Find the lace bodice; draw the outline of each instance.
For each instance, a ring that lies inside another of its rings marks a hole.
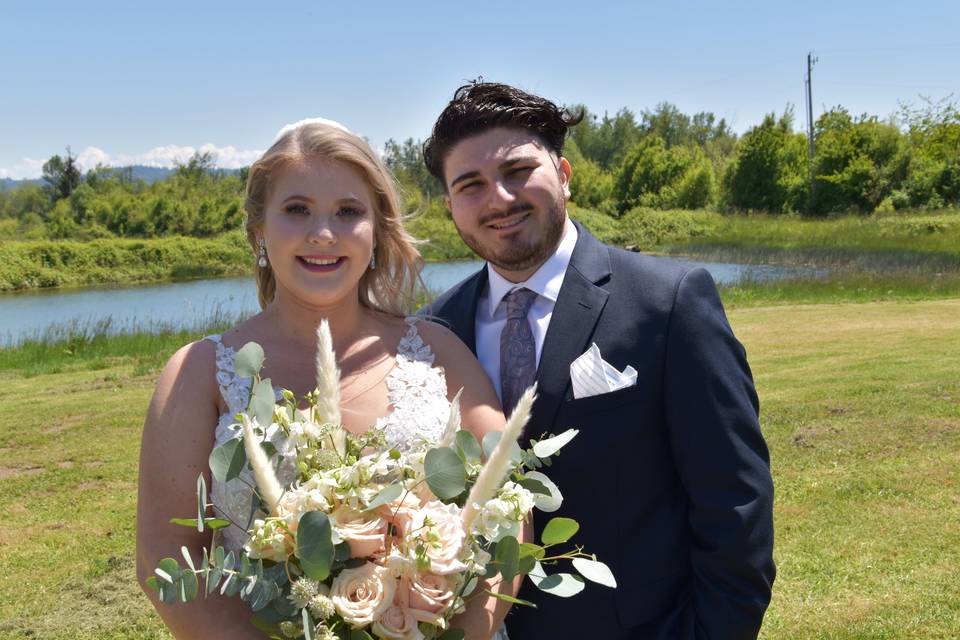
[[[429,345],[424,342],[417,329],[417,318],[407,318],[407,329],[397,348],[394,366],[386,379],[391,412],[378,420],[373,428],[384,430],[388,446],[406,451],[424,442],[434,442],[440,439],[449,414],[446,381],[442,368],[432,366],[435,358]],[[251,380],[237,375],[234,366],[235,349],[224,344],[219,334],[206,337],[216,345],[216,377],[227,411],[220,416],[215,433],[215,445],[219,446],[231,439],[240,437],[240,431],[234,420],[236,413],[245,410],[249,401]],[[254,481],[246,468],[239,478],[223,484],[213,479],[210,496],[216,510],[242,526],[250,527],[254,516],[251,486]],[[235,525],[220,531],[222,544],[229,550],[238,550],[246,540],[246,532]],[[278,478],[285,486],[296,478],[295,459],[293,452],[283,459],[278,470]],[[283,433],[272,424],[266,435],[278,451],[283,451]]]

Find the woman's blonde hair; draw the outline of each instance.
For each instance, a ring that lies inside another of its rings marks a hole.
[[[404,228],[399,198],[394,179],[365,141],[343,128],[320,122],[308,122],[285,130],[272,146],[249,169],[245,201],[247,238],[256,255],[259,251],[258,237],[264,221],[266,206],[278,169],[308,158],[318,158],[343,162],[359,170],[363,176],[373,196],[374,218],[374,252],[375,270],[366,270],[359,283],[359,300],[363,306],[401,317],[413,309],[415,289],[418,283],[422,260],[414,239]],[[266,267],[255,266],[259,301],[262,309],[274,298],[277,283],[269,263]]]

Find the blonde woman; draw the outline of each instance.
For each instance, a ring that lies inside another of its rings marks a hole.
[[[146,420],[141,447],[137,534],[137,574],[142,585],[162,557],[177,556],[183,544],[198,557],[200,548],[210,544],[209,535],[168,523],[170,518],[196,511],[196,475],[205,473],[215,507],[237,522],[247,522],[251,508],[251,489],[241,479],[222,484],[211,480],[206,462],[213,447],[237,435],[230,428],[233,415],[246,406],[250,382],[235,375],[231,355],[250,340],[261,344],[266,355],[263,376],[301,396],[313,388],[317,326],[328,319],[341,372],[341,410],[345,427],[356,434],[374,427],[383,429],[390,444],[401,448],[416,439],[440,437],[449,408],[449,399],[462,387],[463,424],[480,439],[488,431],[502,428],[504,421],[495,392],[470,350],[443,326],[406,318],[421,259],[403,225],[392,178],[364,140],[334,122],[314,120],[286,127],[273,145],[250,169],[247,187],[247,235],[256,260],[256,276],[261,312],[225,333],[187,345],[175,353],[161,374]],[[151,588],[144,590],[176,638],[263,638],[250,623],[251,611],[239,598],[211,597],[173,606],[161,604]],[[500,627],[507,606],[493,598],[474,602],[455,623],[466,630],[468,638],[487,639]],[[218,541],[230,549],[238,549],[246,538],[243,529],[231,525]],[[293,479],[290,465],[280,467],[281,480]],[[496,587],[509,593],[516,591],[513,584]]]

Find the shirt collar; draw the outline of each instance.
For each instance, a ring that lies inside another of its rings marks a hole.
[[[490,304],[488,310],[491,320],[502,300],[514,288],[527,288],[548,299],[555,303],[557,299],[579,234],[568,216],[565,223],[565,232],[562,239],[554,253],[525,281],[518,283],[514,283],[507,280],[496,271],[491,265],[487,262],[488,280],[488,291]]]

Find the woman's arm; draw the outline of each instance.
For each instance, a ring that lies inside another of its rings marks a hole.
[[[449,394],[451,398],[462,388],[461,403],[461,424],[481,442],[485,434],[494,430],[503,430],[505,421],[499,402],[489,379],[474,355],[457,336],[442,326],[422,320],[420,325],[427,325],[424,338],[432,346],[436,359],[436,364],[444,367]],[[510,604],[496,598],[479,596],[469,600],[466,611],[454,619],[453,626],[465,630],[467,640],[488,640],[501,625],[510,608]],[[474,593],[481,593],[485,589],[515,597],[524,577],[520,575],[510,582],[503,582],[500,576],[479,583]],[[520,542],[533,539],[532,521],[528,518],[518,538]]]
[[[174,636],[179,639],[205,638],[260,639],[265,637],[249,622],[253,612],[237,597],[221,597],[215,593],[204,600],[202,593],[191,603],[165,604],[159,601],[157,592],[144,584],[163,557],[175,558],[182,564],[181,546],[186,546],[197,563],[201,555],[201,548],[210,544],[210,533],[199,534],[196,529],[170,524],[172,517],[190,517],[196,513],[196,479],[203,472],[209,488],[210,478],[207,460],[213,446],[214,430],[218,417],[213,344],[198,342],[181,348],[170,360],[161,375],[147,414],[141,444],[137,522],[137,575],[141,586]]]

